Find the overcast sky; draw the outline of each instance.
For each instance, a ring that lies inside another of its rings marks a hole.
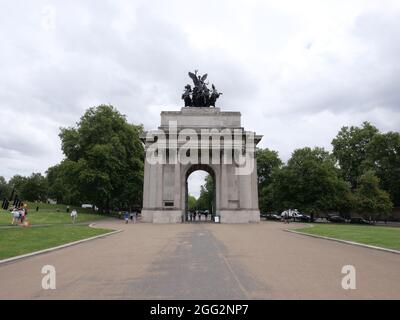
[[[224,111],[241,111],[243,126],[265,136],[260,145],[276,150],[285,161],[294,149],[306,146],[320,146],[330,149],[330,142],[343,125],[358,125],[367,119],[383,131],[400,130],[400,0],[326,1],[231,1],[98,1],[12,1],[0,0],[0,174],[8,179],[15,174],[29,175],[33,172],[42,172],[62,159],[58,135],[59,127],[75,125],[86,108],[103,103],[114,104],[133,124],[143,123],[146,129],[158,127],[160,110],[179,110],[183,104],[180,98],[184,85],[190,82],[186,72],[196,69],[201,73],[208,73],[210,79],[224,94],[217,103]]]

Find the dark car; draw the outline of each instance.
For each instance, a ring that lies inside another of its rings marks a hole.
[[[369,221],[362,218],[351,218],[350,221],[351,224],[366,224],[368,225],[373,224],[373,223]]]
[[[332,215],[327,218],[328,221],[334,223],[345,223],[346,221],[346,219],[340,216],[336,215]]]
[[[295,217],[295,221],[305,222],[309,222],[311,221],[311,217],[308,215],[301,213],[301,214]]]
[[[260,217],[265,219],[268,220],[277,220],[277,221],[281,220],[281,218],[278,214],[270,213],[262,213],[261,212]]]
[[[271,220],[280,221],[281,219],[281,217],[277,214],[267,214],[266,217],[267,220]]]

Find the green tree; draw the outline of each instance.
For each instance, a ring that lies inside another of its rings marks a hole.
[[[274,169],[279,168],[284,164],[279,157],[278,152],[266,148],[264,149],[257,149],[256,154],[257,165],[258,183],[261,188],[267,185],[271,178],[272,173]]]
[[[188,210],[192,211],[196,209],[196,206],[197,200],[194,196],[190,195],[188,195]]]
[[[272,189],[268,188],[272,180],[272,175],[273,171],[282,167],[283,163],[279,157],[277,152],[266,148],[267,149],[257,149],[256,152],[257,167],[258,181],[259,205],[261,212],[267,212],[271,210],[272,206],[271,190]]]
[[[379,132],[377,128],[372,125],[368,122],[364,122],[361,127],[357,127],[353,126],[349,127],[343,127],[332,141],[333,149],[333,153],[339,164],[342,173],[345,180],[351,183],[352,188],[356,188],[358,179],[363,174],[363,163],[367,158],[368,154],[367,149],[368,145],[374,137]]]
[[[367,158],[364,164],[366,169],[372,169],[380,180],[380,187],[391,195],[391,199],[395,206],[400,206],[400,133],[396,132],[389,132],[385,134],[376,134],[367,146]]]
[[[196,205],[197,209],[202,210],[209,210],[210,213],[214,213],[215,209],[215,185],[214,180],[211,175],[207,175],[205,178],[205,184],[201,186],[200,193],[200,195],[197,201]]]
[[[40,173],[32,173],[31,176],[25,178],[25,182],[22,187],[20,191],[20,199],[27,201],[47,201],[47,182],[45,177]]]
[[[9,185],[3,176],[0,176],[0,200],[1,202],[4,198],[8,199],[10,196],[11,190]]]
[[[77,171],[78,167],[75,162],[65,159],[61,163],[49,168],[46,173],[47,174],[48,192],[48,197],[55,200],[59,203],[78,205],[84,203],[86,199],[80,194],[79,189],[76,185],[76,176],[79,172]]]
[[[144,149],[140,139],[140,134],[143,130],[142,126],[136,126],[128,123],[125,116],[121,115],[112,105],[101,105],[97,107],[88,109],[77,124],[77,128],[65,128],[61,129],[60,137],[62,142],[62,148],[67,160],[64,165],[68,166],[69,172],[64,179],[71,188],[72,185],[78,194],[78,198],[89,201],[103,211],[109,212],[111,208],[124,208],[141,205],[142,195]]]
[[[387,217],[394,207],[391,201],[388,193],[380,189],[379,184],[380,183],[379,179],[371,169],[362,175],[359,179],[358,183],[358,187],[355,192],[355,198],[356,200],[355,211],[367,218],[371,217],[374,219],[378,217]]]
[[[10,179],[8,184],[11,189],[14,190],[14,197],[17,196],[21,199],[22,199],[22,195],[23,191],[27,178],[20,175],[15,175]]]
[[[280,210],[291,208],[295,208],[310,214],[313,220],[315,214],[337,211],[343,212],[351,209],[351,197],[349,185],[340,177],[339,172],[335,166],[334,158],[322,148],[316,148],[312,149],[308,148],[298,149],[293,152],[292,156],[287,165],[278,170],[273,171],[271,183],[265,191],[269,200],[274,208]]]

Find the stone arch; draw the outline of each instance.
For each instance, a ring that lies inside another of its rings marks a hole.
[[[200,159],[199,163],[183,163],[176,160],[176,152],[166,152],[166,162],[156,162],[145,160],[143,195],[142,221],[157,223],[180,223],[184,221],[186,210],[187,177],[194,171],[203,170],[212,174],[215,182],[215,214],[219,215],[221,223],[242,223],[257,222],[261,219],[258,207],[257,173],[255,157],[250,157],[249,163],[252,170],[247,173],[237,173],[237,167],[235,163],[224,161],[214,161],[214,158],[206,160]],[[240,112],[221,112],[219,108],[194,108],[186,107],[178,111],[167,111],[161,113],[161,125],[155,132],[162,132],[164,140],[157,145],[161,147],[184,147],[186,141],[177,139],[179,133],[186,129],[191,129],[190,135],[198,138],[194,140],[199,141],[205,131],[213,138],[218,139],[226,131],[242,134],[242,141],[246,141],[247,147],[247,134],[252,133],[254,139],[249,139],[253,150],[262,137],[241,127]],[[218,154],[222,155],[224,151],[221,146],[210,145],[199,143],[194,146],[198,151],[206,151],[214,157],[214,151]],[[148,136],[146,132],[141,136],[146,152],[152,149],[155,142],[153,131]]]

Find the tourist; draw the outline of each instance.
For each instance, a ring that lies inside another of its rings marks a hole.
[[[285,214],[285,223],[289,224],[290,222],[290,216],[288,211],[286,211]]]
[[[130,212],[126,211],[125,210],[124,215],[125,224],[128,224],[129,220],[129,213]]]
[[[77,217],[78,213],[77,215],[77,210],[75,209],[74,208],[71,212],[72,223],[75,224]]]
[[[20,207],[18,210],[20,213],[20,221],[22,225],[25,219],[25,212],[24,208]]]
[[[137,217],[137,213],[135,210],[132,214],[132,218],[134,225],[136,223]]]
[[[25,220],[28,214],[28,208],[27,204],[24,204],[23,208],[24,214],[24,218]]]
[[[20,213],[17,209],[17,208],[14,207],[11,212],[12,214],[12,225],[14,225],[14,223],[20,219]]]

